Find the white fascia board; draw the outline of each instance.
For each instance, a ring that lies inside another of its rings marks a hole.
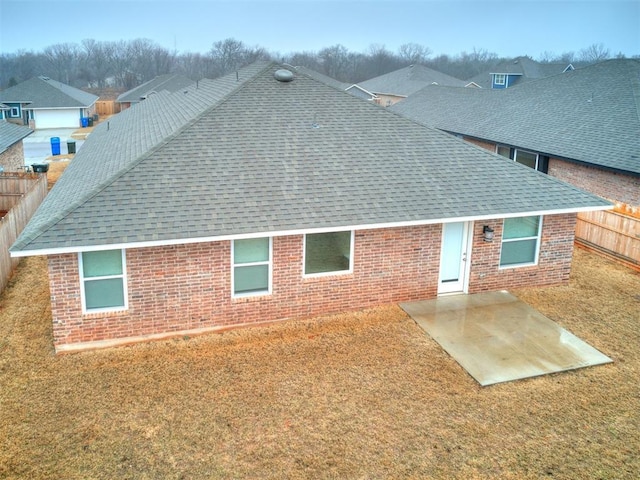
[[[459,222],[480,221],[531,216],[542,216],[605,210],[611,210],[615,205],[611,204],[606,206],[571,208],[552,210],[543,210],[498,214],[493,214],[436,219],[409,221],[389,223],[356,225],[333,227],[312,228],[278,231],[266,231],[244,234],[162,240],[111,244],[105,245],[80,246],[33,250],[10,251],[10,257],[15,258],[34,256],[43,256],[106,250],[144,248],[200,243],[204,243],[270,237],[289,236],[330,232],[372,230],[418,226]]]

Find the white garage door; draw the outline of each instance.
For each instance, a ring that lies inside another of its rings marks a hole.
[[[34,110],[35,118],[35,129],[58,128],[80,128],[80,109],[76,108],[74,109],[46,110]]]

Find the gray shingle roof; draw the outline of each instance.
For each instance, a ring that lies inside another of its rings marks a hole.
[[[467,135],[584,163],[634,174],[640,174],[640,60],[610,60],[601,63],[524,84],[515,88],[500,91],[481,89],[455,89],[443,87],[429,87],[392,107],[392,110],[425,124],[447,131]]]
[[[362,101],[299,72],[291,83],[274,80],[275,64],[260,64],[241,69],[238,82],[234,74],[214,81],[186,94],[157,95],[96,128],[11,249],[24,254],[106,245],[159,244],[263,234],[326,229],[437,222],[446,219],[492,218],[548,211],[572,211],[607,206],[606,202],[588,193],[371,104]],[[174,105],[189,105],[182,114]]]
[[[18,125],[0,120],[0,154],[4,152],[13,145],[29,135],[34,131],[27,127]]]
[[[388,94],[402,96],[408,96],[429,85],[434,84],[459,87],[463,87],[468,83],[440,72],[418,64],[419,65],[412,65],[366,81],[360,82],[357,85],[363,89],[376,94]]]
[[[0,92],[0,102],[5,103],[29,103],[27,108],[31,109],[52,108],[85,108],[93,105],[99,97],[46,77],[35,77]]]
[[[569,63],[561,62],[543,63],[535,61],[527,57],[519,57],[506,61],[500,63],[487,72],[482,73],[472,78],[471,81],[484,88],[491,88],[491,74],[515,74],[521,77],[515,83],[519,85],[526,82],[563,73],[569,67]]]
[[[140,102],[143,98],[148,96],[152,93],[156,93],[164,91],[174,93],[196,82],[187,77],[179,74],[166,74],[158,76],[153,79],[118,96],[117,101],[121,103],[126,102],[135,103]]]

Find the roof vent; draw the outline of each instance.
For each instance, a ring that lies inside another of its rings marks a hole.
[[[294,80],[294,76],[292,72],[288,70],[284,69],[279,69],[274,73],[274,77],[277,81],[287,83],[285,82],[290,82]]]

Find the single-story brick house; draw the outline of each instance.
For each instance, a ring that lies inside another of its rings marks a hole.
[[[611,208],[609,203],[589,193],[359,99],[300,72],[273,63],[259,62],[218,80],[205,80],[173,94],[161,93],[97,126],[10,251],[14,257],[45,255],[48,259],[55,350],[69,351],[357,309],[396,302],[533,285],[563,284],[569,280],[576,212]]]
[[[44,76],[39,76],[30,79],[0,92],[0,102],[8,106],[9,110],[5,113],[5,117],[9,122],[27,126],[36,129],[63,128],[79,128],[82,124],[81,118],[92,116],[95,112],[95,103],[99,97]]]
[[[393,111],[424,124],[457,135],[472,143],[553,176],[608,199],[638,206],[640,202],[640,62],[636,59],[615,59],[561,73],[503,90],[428,87],[392,107]]]

